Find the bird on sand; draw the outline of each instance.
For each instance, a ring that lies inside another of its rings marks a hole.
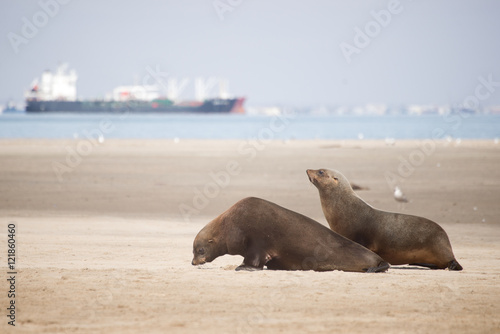
[[[397,186],[396,185],[394,192],[394,199],[399,202],[406,203],[409,201],[403,193],[401,189]]]

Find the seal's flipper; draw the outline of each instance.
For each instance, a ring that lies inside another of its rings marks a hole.
[[[263,268],[255,267],[247,265],[243,263],[242,264],[234,269],[237,271],[243,271],[241,270],[248,271],[254,271],[263,270]]]
[[[387,271],[390,267],[390,264],[384,261],[385,262],[378,263],[380,264],[376,267],[371,267],[367,269],[366,270],[367,273],[372,273],[383,272]]]
[[[453,260],[449,262],[448,267],[449,270],[458,271],[459,271],[463,270],[463,267],[455,260]]]

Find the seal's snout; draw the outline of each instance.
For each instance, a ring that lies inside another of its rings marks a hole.
[[[192,265],[196,266],[197,265],[201,265],[205,263],[206,262],[205,259],[198,259],[194,258],[192,261]]]
[[[311,175],[313,171],[310,169],[308,169],[307,168],[306,173],[308,176],[310,182],[313,183],[313,179],[312,179]]]
[[[309,180],[312,184],[316,185],[317,181],[316,171],[311,169],[307,169],[306,172],[308,176]]]

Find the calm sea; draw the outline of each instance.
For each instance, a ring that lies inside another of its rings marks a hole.
[[[493,139],[500,138],[500,115],[490,115],[408,116],[404,115],[392,116],[321,116],[286,114],[279,116],[261,116],[221,114],[213,115],[97,114],[11,114],[5,113],[0,115],[0,138],[84,138],[89,135],[95,138],[101,134],[106,138],[152,138],[207,139],[249,139],[253,138],[266,139],[385,139],[389,138],[400,139],[451,138],[472,139]]]

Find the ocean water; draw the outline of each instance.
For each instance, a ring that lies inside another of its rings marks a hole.
[[[372,116],[318,116],[298,114],[285,114],[278,116],[264,116],[219,114],[215,115],[127,114],[13,114],[5,113],[0,115],[0,138],[85,138],[90,136],[95,138],[101,135],[105,138],[124,138],[219,139],[246,139],[257,138],[262,140],[273,139],[388,139],[423,139],[430,138],[493,139],[500,138],[500,115],[455,115],[441,116],[437,115],[415,116],[402,115]]]

